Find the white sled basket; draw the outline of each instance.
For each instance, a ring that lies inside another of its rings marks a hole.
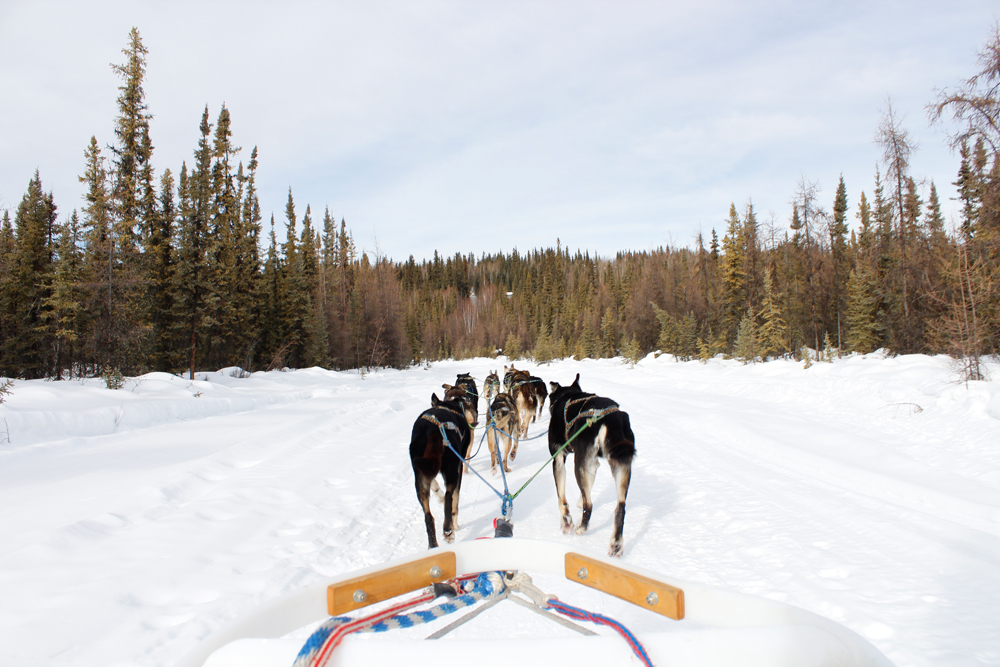
[[[723,665],[746,667],[891,667],[889,660],[860,635],[828,619],[790,605],[665,576],[601,556],[583,555],[561,544],[526,539],[506,538],[478,540],[450,545],[329,580],[276,599],[206,639],[179,662],[178,667],[290,667],[304,641],[282,636],[324,619],[402,595],[452,577],[491,571],[518,571],[556,575],[625,600],[645,609],[634,614],[659,614],[663,630],[638,635],[652,663],[661,667],[715,667]],[[350,636],[334,651],[327,665],[437,665],[453,656],[476,667],[550,665],[556,653],[560,663],[575,666],[640,665],[619,637],[598,635],[553,639],[504,639],[500,631],[488,639],[392,640],[390,635],[362,642]]]

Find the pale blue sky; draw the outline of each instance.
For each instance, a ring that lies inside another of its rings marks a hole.
[[[943,198],[952,197],[958,158],[947,149],[943,128],[929,128],[924,109],[937,88],[952,86],[975,71],[977,54],[1000,14],[993,2],[418,2],[27,2],[0,1],[0,208],[15,208],[36,168],[64,214],[81,205],[83,152],[93,134],[103,147],[111,143],[118,82],[108,64],[122,62],[129,29],[136,25],[149,52],[147,87],[156,172],[192,161],[202,109],[208,104],[213,121],[225,102],[244,161],[257,144],[262,208],[283,227],[285,199],[291,186],[300,215],[310,203],[316,220],[326,208],[347,222],[361,248],[402,260],[440,253],[528,250],[561,244],[609,255],[624,249],[645,250],[666,244],[691,245],[698,231],[723,230],[730,203],[754,202],[759,218],[786,228],[794,188],[801,177],[820,183],[820,202],[829,210],[840,174],[845,180],[853,213],[862,189],[870,195],[879,152],[872,140],[888,95],[919,146],[913,157],[914,177],[934,180]]]

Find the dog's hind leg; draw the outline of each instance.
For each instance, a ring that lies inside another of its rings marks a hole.
[[[505,434],[501,436],[504,441],[505,449],[505,453],[503,463],[503,467],[505,472],[511,472],[508,462],[509,458],[511,458],[512,446],[512,439],[509,435]]]
[[[626,499],[630,483],[631,467],[635,454],[634,438],[627,413],[619,413],[621,417],[621,428],[605,451],[615,482],[617,497],[614,531],[609,548],[609,555],[616,557],[620,556],[622,552],[623,532]]]
[[[499,450],[497,439],[497,429],[495,425],[491,424],[488,428],[487,435],[487,443],[491,458],[491,473],[495,476],[498,474]]]
[[[425,522],[428,539],[428,548],[436,548],[438,545],[436,538],[436,530],[433,516],[431,512],[429,499],[430,483],[421,473],[416,474],[415,484],[417,496],[425,515]]]
[[[585,453],[578,450],[575,456],[575,470],[577,482],[581,493],[583,511],[580,524],[576,529],[577,534],[584,534],[588,529],[593,507],[592,490],[597,468],[599,463],[597,459],[597,446],[595,442],[585,448]],[[605,430],[602,426],[600,438],[604,435]]]
[[[615,482],[617,494],[617,503],[615,513],[614,530],[608,553],[613,557],[620,557],[622,552],[623,536],[623,529],[626,510],[625,509],[627,493],[630,482],[631,468],[631,462],[621,462],[611,458],[609,463]]]
[[[574,525],[565,496],[565,463],[567,454],[564,452],[557,455],[553,460],[553,472],[557,494],[557,504],[561,515],[562,529],[562,533],[568,533],[572,531]]]

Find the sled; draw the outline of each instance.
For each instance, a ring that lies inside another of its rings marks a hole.
[[[183,658],[177,667],[290,667],[303,647],[303,640],[283,636],[335,615],[359,616],[456,577],[486,573],[534,573],[564,582],[563,590],[580,584],[631,604],[623,606],[629,614],[646,615],[636,636],[649,660],[641,662],[622,638],[611,633],[593,634],[594,627],[577,620],[586,634],[562,633],[558,638],[507,639],[502,628],[487,623],[481,639],[448,637],[443,631],[478,613],[473,606],[426,625],[425,639],[392,639],[392,633],[363,639],[349,635],[328,657],[327,665],[432,665],[456,656],[476,667],[550,665],[556,660],[575,667],[648,664],[673,667],[736,665],[744,667],[891,667],[892,663],[862,636],[824,617],[784,603],[673,578],[602,556],[585,554],[564,544],[510,537],[457,543],[315,584],[275,599],[209,637]],[[545,610],[546,597],[537,590],[529,596],[539,613],[564,618]],[[629,618],[617,618],[628,627]],[[647,631],[652,622],[657,631]]]

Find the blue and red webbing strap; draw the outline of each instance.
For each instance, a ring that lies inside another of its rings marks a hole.
[[[654,667],[643,646],[633,634],[620,623],[608,617],[572,606],[558,600],[553,599],[548,602],[549,607],[575,620],[585,620],[609,627],[617,631],[627,642],[635,654],[646,667]]]

